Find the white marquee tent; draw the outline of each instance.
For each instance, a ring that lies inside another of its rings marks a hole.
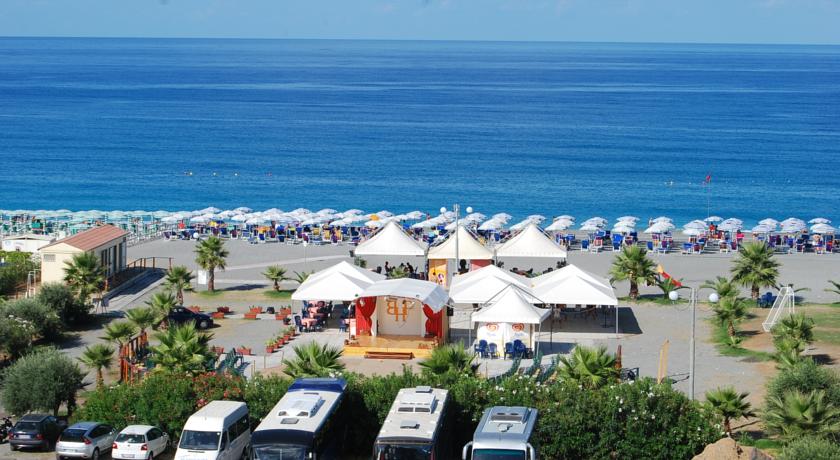
[[[449,301],[449,296],[445,290],[439,285],[432,282],[407,278],[378,281],[370,285],[362,292],[358,294],[358,297],[396,297],[414,299],[419,301],[423,304],[427,305],[435,312],[440,311]]]
[[[344,261],[311,275],[295,291],[290,298],[294,300],[323,300],[352,301],[362,293],[369,286],[380,280],[384,280],[385,276],[356,266]]]
[[[576,265],[569,264],[561,268],[530,279],[531,286],[534,287],[548,283],[556,283],[571,277],[576,277],[585,279],[597,285],[600,285],[606,289],[613,290],[609,280],[577,267]]]
[[[521,231],[497,248],[496,253],[497,258],[512,257],[551,258],[566,258],[567,254],[563,249],[542,232],[535,223],[530,223]]]
[[[458,235],[458,258],[464,260],[488,260],[493,259],[493,252],[480,243],[469,231],[462,226],[457,229]],[[453,232],[440,244],[429,249],[428,256],[429,259],[456,259],[455,246],[455,237]]]
[[[397,222],[391,220],[383,227],[367,240],[359,244],[353,253],[358,256],[425,256],[425,248],[417,241],[405,233]]]
[[[513,284],[532,296],[529,279],[493,265],[489,265],[476,270],[454,276],[449,289],[449,294],[454,303],[461,304],[485,303],[508,286]]]
[[[471,322],[480,324],[477,333],[477,339],[497,344],[498,348],[503,350],[505,343],[518,339],[530,347],[534,347],[535,343],[534,339],[535,327],[540,325],[550,314],[550,310],[538,308],[532,304],[532,299],[528,293],[515,285],[510,285],[492,299],[478,311],[472,314]]]

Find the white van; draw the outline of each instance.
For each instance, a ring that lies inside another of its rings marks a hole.
[[[243,457],[250,442],[250,430],[248,409],[246,403],[231,401],[212,401],[194,414],[188,419],[181,434],[174,460],[238,460]]]

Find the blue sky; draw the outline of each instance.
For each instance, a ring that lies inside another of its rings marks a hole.
[[[595,41],[641,42],[800,43],[840,44],[840,0],[0,0],[0,36],[60,36],[322,38]]]

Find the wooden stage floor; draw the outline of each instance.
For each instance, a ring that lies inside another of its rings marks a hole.
[[[352,342],[344,346],[344,356],[357,356],[362,357],[369,352],[411,353],[417,358],[426,358],[431,355],[431,351],[436,345],[436,339],[432,338],[426,338],[415,336],[380,335],[376,336],[357,336],[354,343]]]

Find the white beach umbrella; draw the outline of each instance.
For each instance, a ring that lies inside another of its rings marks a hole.
[[[208,218],[207,218],[203,216],[195,216],[190,219],[190,223],[200,224],[204,224],[208,222]]]
[[[691,227],[687,228],[684,228],[682,231],[683,234],[689,236],[699,236],[705,234],[705,231],[702,229]]]
[[[533,214],[535,215],[528,215],[527,219],[538,224],[541,223],[547,219],[544,215],[537,214]]]
[[[544,230],[551,232],[563,231],[574,226],[574,222],[570,220],[564,219],[557,219]]]
[[[775,230],[775,226],[772,226],[763,224],[759,224],[751,229],[750,231],[753,233],[771,233]]]
[[[831,220],[821,217],[817,217],[819,218],[815,218],[808,221],[809,224],[831,224],[832,222]]]
[[[417,220],[422,219],[425,217],[425,213],[422,212],[418,210],[415,210],[405,214],[406,218],[406,220]]]
[[[608,221],[607,219],[600,217],[592,217],[583,222],[585,223],[583,224],[592,223],[599,226],[605,226]]]
[[[780,222],[776,220],[771,218],[766,218],[761,220],[757,223],[760,225],[766,225],[776,227],[779,223]]]
[[[804,220],[798,218],[790,217],[789,217],[780,222],[781,225],[786,225],[792,223],[798,223],[805,224]]]
[[[724,219],[722,217],[716,216],[710,216],[704,219],[702,219],[706,222],[712,223],[716,222],[720,222]]]
[[[635,228],[632,226],[618,224],[614,228],[613,226],[612,232],[615,233],[631,233],[635,231]]]
[[[364,210],[363,212],[362,210],[353,208],[345,211],[342,213],[346,216],[357,215],[364,214]]]
[[[256,217],[252,217],[244,222],[248,225],[262,225],[266,223],[266,221],[263,217],[259,216],[254,216]]]
[[[728,232],[737,231],[741,229],[742,225],[732,222],[722,222],[718,227],[719,230]]]
[[[591,232],[592,231],[598,231],[602,229],[601,227],[593,223],[584,223],[580,228],[581,231]]]
[[[655,223],[643,231],[647,234],[656,233],[664,233],[669,231],[675,228],[675,227],[672,223],[664,221],[660,221]]]
[[[182,220],[175,216],[168,216],[161,219],[161,222],[166,223],[175,223]]]
[[[338,211],[334,209],[330,208],[325,208],[316,212],[316,214],[323,215],[330,215],[338,213]]]
[[[618,223],[619,222],[637,222],[639,219],[639,217],[627,215],[628,216],[622,216],[617,218]]]
[[[473,223],[483,222],[487,218],[484,214],[476,212],[469,214],[463,218],[464,221],[469,222],[475,222]]]
[[[825,223],[817,223],[810,228],[811,232],[817,234],[830,234],[836,232],[836,228],[829,224]]]
[[[504,223],[508,223],[512,217],[510,214],[504,213],[497,213],[492,216],[491,219],[495,219]]]
[[[391,212],[386,210],[382,210],[378,212],[377,211],[376,215],[381,218],[388,217],[392,217],[394,214]]]
[[[670,218],[665,216],[660,216],[651,220],[653,223],[666,222],[672,222],[674,221]]]
[[[705,231],[707,229],[707,225],[702,221],[695,221],[697,220],[686,223],[683,227],[684,229],[688,229],[690,228],[697,229]]]
[[[232,217],[231,220],[237,222],[243,222],[247,221],[250,217],[250,215],[246,214],[239,214]]]
[[[724,223],[729,223],[741,226],[743,226],[743,221],[739,219],[735,218],[728,218],[721,222]]]
[[[485,221],[478,227],[478,230],[483,231],[498,230],[504,228],[504,223],[500,220],[492,218]]]

